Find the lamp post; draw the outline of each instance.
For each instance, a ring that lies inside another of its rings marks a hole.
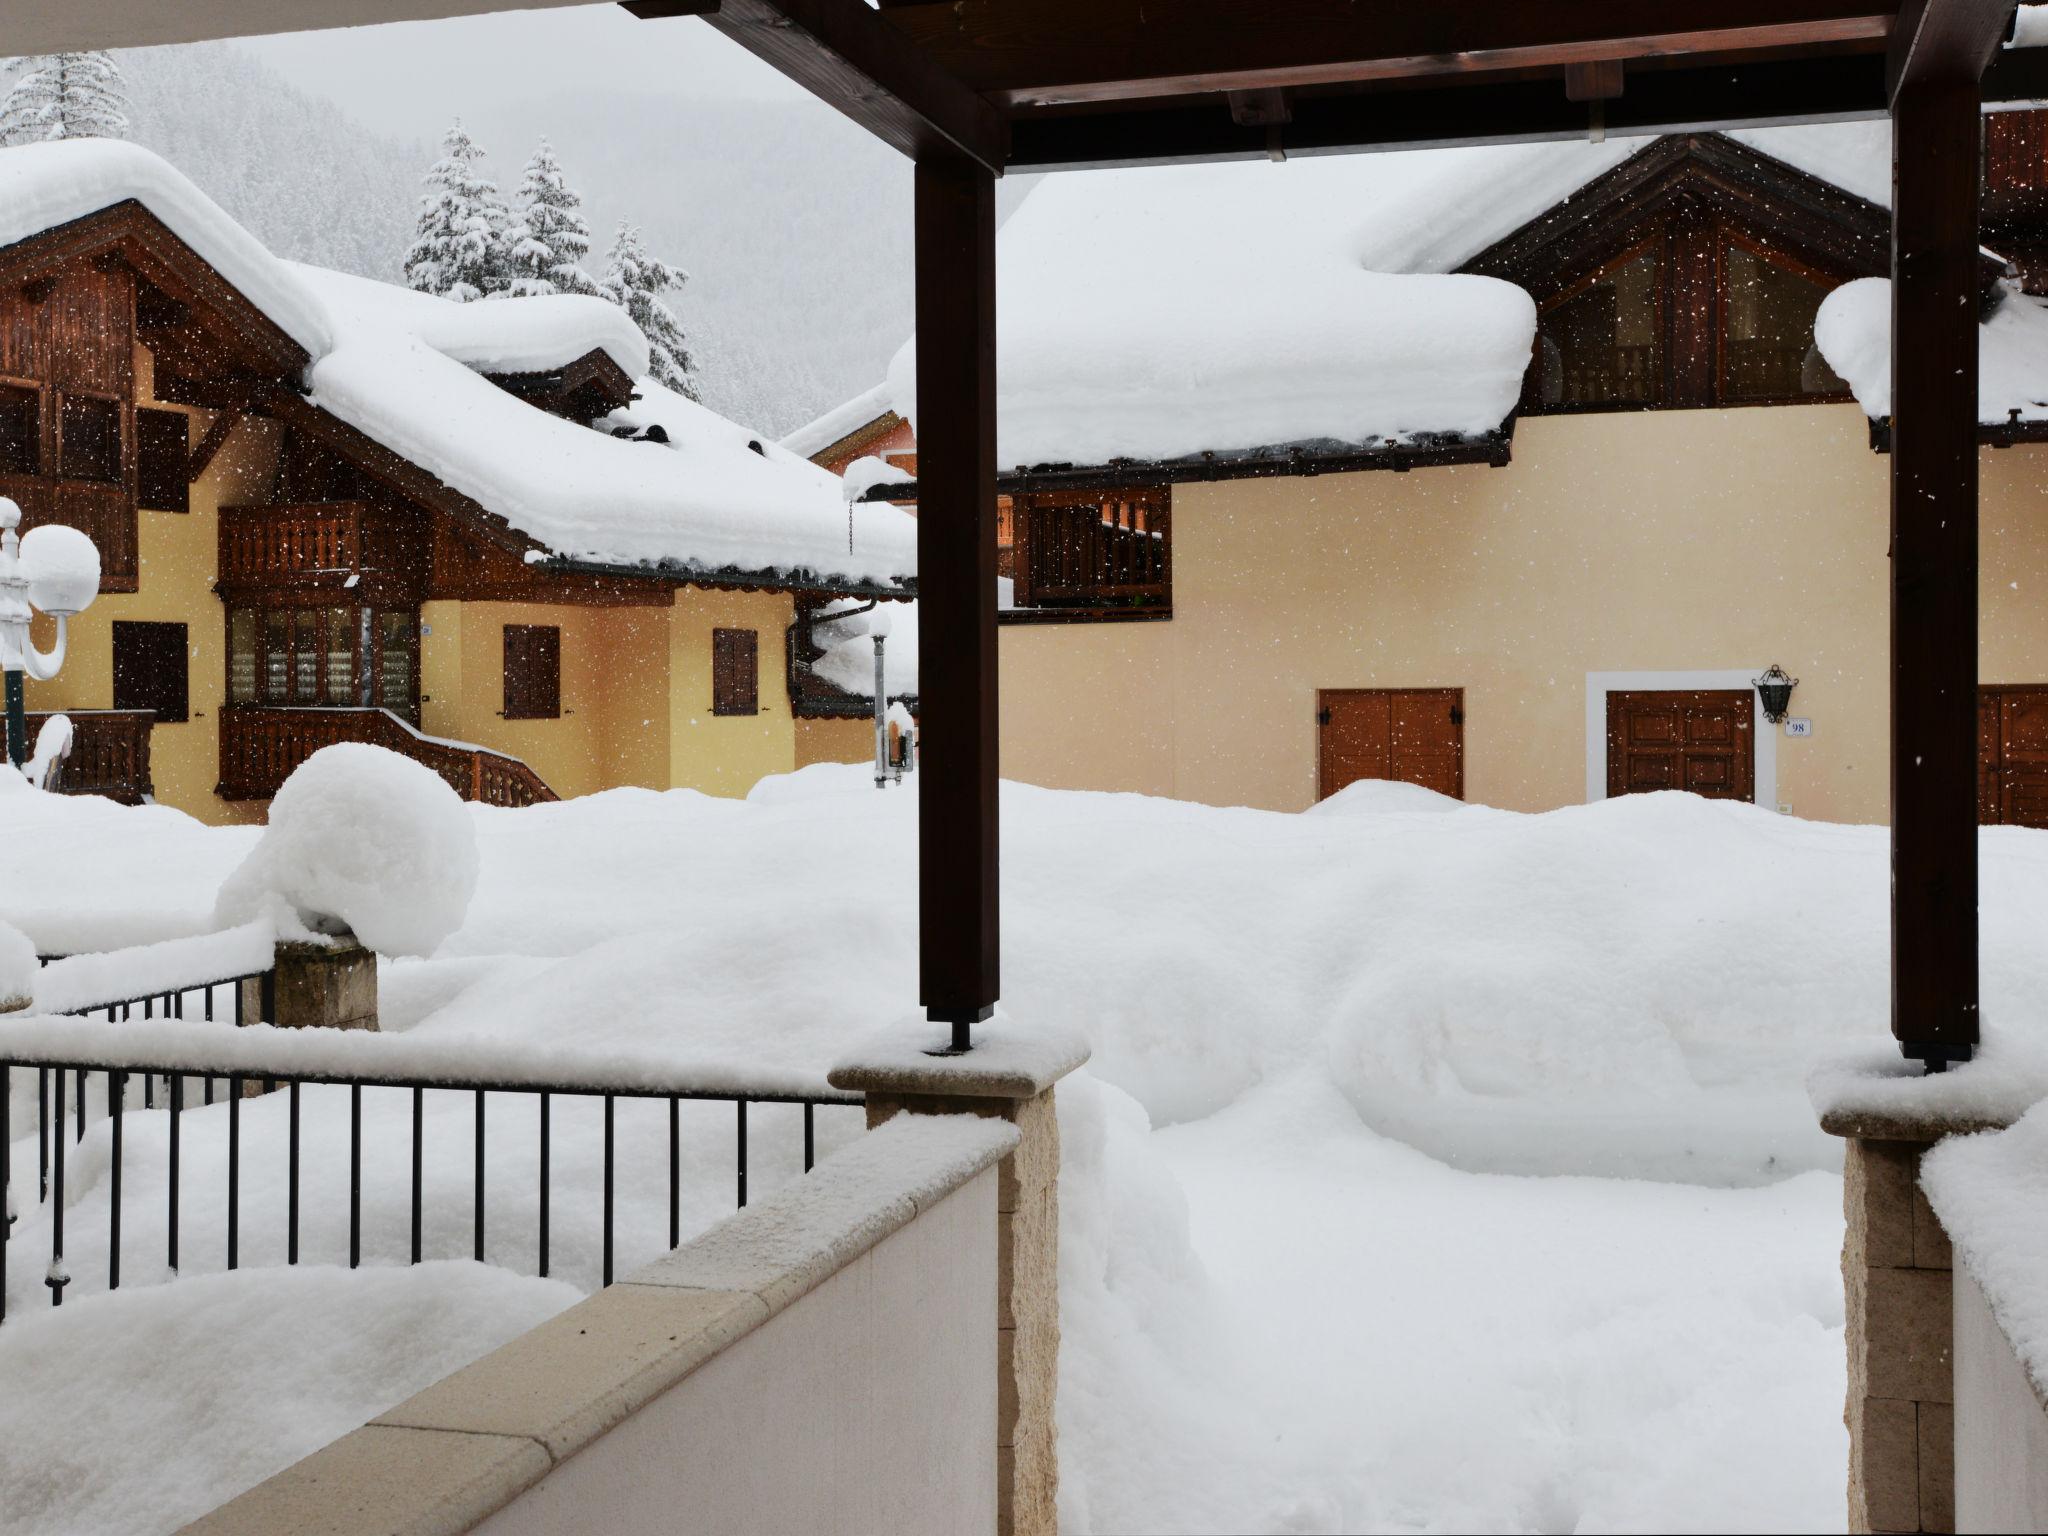
[[[884,654],[886,641],[891,628],[891,621],[887,608],[877,604],[870,619],[869,632],[874,642],[875,672],[874,692],[875,754],[875,784],[878,789],[885,788],[888,782],[887,703]]]
[[[99,553],[88,537],[76,529],[48,524],[19,537],[20,508],[13,500],[0,496],[0,672],[4,672],[7,760],[18,768],[28,756],[25,707],[25,676],[46,682],[56,676],[65,658],[68,620],[88,607],[98,594],[100,571]],[[57,619],[56,647],[47,654],[36,649],[29,634],[33,612],[40,610]]]

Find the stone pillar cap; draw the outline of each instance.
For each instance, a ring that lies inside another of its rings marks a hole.
[[[1981,1050],[1974,1060],[1931,1075],[1891,1050],[1880,1048],[1832,1058],[1819,1064],[1808,1077],[1807,1090],[1824,1132],[1841,1137],[1931,1143],[1951,1135],[2003,1129],[2048,1095],[2048,1062],[2007,1050]]]
[[[1021,1099],[1035,1098],[1091,1058],[1090,1044],[1076,1029],[1054,1025],[1019,1025],[1000,1010],[992,1019],[973,1027],[974,1048],[960,1055],[939,1054],[950,1044],[949,1028],[917,1017],[867,1035],[829,1069],[828,1080],[833,1087],[860,1092]]]

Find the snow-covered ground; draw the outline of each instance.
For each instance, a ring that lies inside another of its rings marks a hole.
[[[1077,1025],[1095,1041],[1095,1062],[1064,1087],[1062,1461],[1068,1530],[1840,1528],[1843,1478],[1839,1178],[1801,1089],[1817,1056],[1886,1039],[1886,834],[1659,794],[1528,817],[1368,790],[1304,817],[1011,786],[1005,788],[1005,1001],[1012,1018]],[[874,790],[864,767],[820,767],[764,783],[746,803],[632,790],[513,812],[472,807],[482,868],[466,922],[431,957],[384,966],[385,1027],[490,1053],[670,1054],[821,1076],[850,1038],[903,1019],[915,994],[914,792]],[[0,793],[0,914],[51,952],[200,932],[255,831],[204,828],[172,811]],[[2047,1035],[2048,953],[2034,938],[2048,909],[2048,836],[1993,828],[1984,833],[1984,1010],[1990,1051],[2020,1053]],[[105,1143],[91,1135],[72,1169],[71,1297],[118,1309],[161,1275],[162,1130],[137,1115],[129,1121],[124,1295],[104,1299]],[[621,1107],[620,1265],[629,1268],[666,1244],[666,1111]],[[532,1110],[494,1104],[489,1259],[531,1273]],[[595,1270],[594,1126],[556,1108],[556,1274],[587,1288]],[[467,1255],[470,1109],[454,1094],[429,1110],[428,1255]],[[366,1256],[396,1263],[406,1246],[404,1097],[370,1093]],[[685,1126],[685,1230],[699,1229],[731,1205],[731,1109],[705,1105]],[[218,1263],[221,1116],[187,1118],[186,1275]],[[261,1155],[244,1162],[244,1263],[281,1259],[281,1175]],[[754,1188],[797,1173],[795,1112],[755,1110]],[[306,1252],[325,1263],[345,1252],[344,1215],[332,1194],[309,1193]],[[284,1106],[265,1099],[244,1112],[246,1146],[272,1146]],[[9,1317],[44,1303],[37,1264],[12,1264]],[[820,1111],[821,1152],[859,1133],[856,1112]],[[309,1178],[334,1110],[308,1089]],[[43,1211],[23,1200],[23,1253],[48,1243]],[[264,1391],[316,1390],[280,1374]]]

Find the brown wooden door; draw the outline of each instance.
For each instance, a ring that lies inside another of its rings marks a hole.
[[[1657,790],[1685,790],[1711,798],[1752,799],[1754,791],[1752,696],[1748,690],[1609,692],[1608,696],[1607,759],[1609,796]]]
[[[1980,690],[1980,822],[2048,829],[2048,684],[1991,686]]]
[[[1320,690],[1318,697],[1319,747],[1319,798],[1326,798],[1359,779],[1386,779],[1416,784],[1455,798],[1463,799],[1462,688]]]

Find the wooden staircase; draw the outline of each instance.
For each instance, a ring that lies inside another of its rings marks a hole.
[[[560,799],[525,762],[487,748],[427,736],[389,710],[371,707],[285,707],[234,705],[221,711],[219,796],[229,800],[263,799],[274,795],[292,771],[320,748],[342,742],[364,742],[413,758],[442,776],[463,799],[504,807],[520,807]]]

